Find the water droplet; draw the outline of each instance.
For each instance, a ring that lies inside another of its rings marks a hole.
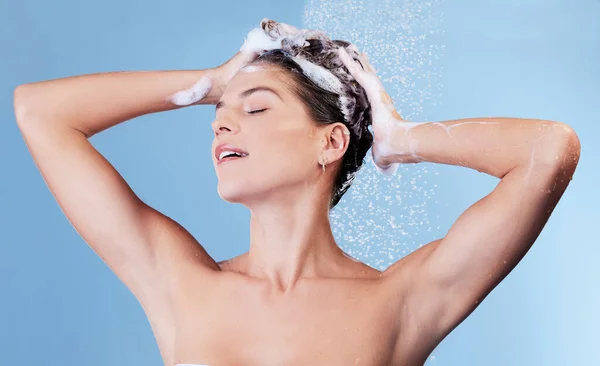
[[[426,113],[434,107],[442,91],[442,73],[444,45],[435,42],[436,36],[442,34],[441,0],[389,0],[377,2],[377,7],[363,0],[306,0],[302,28],[323,30],[330,38],[344,40],[354,43],[360,51],[369,55],[371,61],[400,114],[406,119],[417,121],[434,120]],[[390,177],[384,176],[375,169],[369,152],[364,166],[358,173],[352,186],[330,215],[332,229],[337,242],[348,254],[378,269],[382,270],[422,245],[440,237],[441,227],[429,219],[429,212],[440,211],[442,203],[433,199],[438,188],[436,166],[427,163],[400,165],[395,176]]]

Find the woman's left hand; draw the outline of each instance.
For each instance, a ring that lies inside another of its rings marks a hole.
[[[393,153],[391,145],[391,135],[395,128],[404,125],[402,124],[410,125],[410,122],[403,121],[401,117],[395,108],[392,100],[385,90],[383,85],[370,62],[366,54],[362,53],[359,58],[359,62],[363,65],[364,69],[350,56],[344,48],[339,48],[339,57],[352,75],[365,90],[372,110],[372,129],[374,137],[374,143],[372,149],[372,158],[378,170],[387,175],[393,175],[396,171],[399,164],[392,161]]]

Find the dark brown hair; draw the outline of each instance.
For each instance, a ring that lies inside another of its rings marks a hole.
[[[352,183],[357,172],[362,165],[366,154],[373,144],[373,136],[368,127],[372,124],[370,103],[369,105],[365,91],[349,73],[337,55],[337,48],[350,46],[349,42],[335,40],[310,39],[310,44],[302,47],[292,46],[286,50],[282,49],[271,50],[259,56],[253,63],[258,64],[267,64],[279,67],[292,82],[288,87],[303,102],[310,117],[318,124],[344,123],[350,131],[350,142],[334,180],[332,195],[329,208],[335,207]],[[324,89],[318,85],[305,75],[301,67],[294,61],[294,57],[299,57],[325,68],[334,74],[342,82],[344,99],[340,99],[340,94]],[[355,51],[348,49],[348,53],[352,55]],[[346,110],[346,117],[342,111]]]

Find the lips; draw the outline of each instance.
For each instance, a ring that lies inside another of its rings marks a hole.
[[[249,155],[246,151],[233,145],[229,144],[221,144],[216,147],[214,156],[218,163],[236,159],[242,158]],[[233,155],[227,156],[228,152],[237,154],[239,155]],[[226,153],[222,156],[221,158],[222,153]]]

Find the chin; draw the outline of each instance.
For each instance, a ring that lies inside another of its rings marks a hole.
[[[257,191],[251,188],[247,181],[241,180],[237,180],[235,181],[219,182],[217,190],[220,197],[225,201],[231,203],[243,203],[249,200],[253,197],[259,196],[264,190]]]
[[[269,199],[278,188],[277,186],[267,184],[267,183],[260,184],[256,181],[254,185],[249,182],[242,180],[236,181],[223,181],[219,182],[217,191],[220,197],[225,201],[231,203],[237,203],[246,206],[252,202],[261,202]]]
[[[276,171],[262,171],[251,174],[222,176],[219,178],[217,190],[220,197],[225,201],[231,203],[239,203],[245,205],[252,202],[262,202],[269,200],[283,192],[289,190],[289,188],[296,185],[300,179],[293,173],[297,174],[297,170],[288,172],[283,169]]]
[[[240,203],[246,195],[243,191],[243,187],[239,187],[240,186],[238,183],[238,187],[223,187],[220,184],[218,188],[218,193],[221,199],[227,202],[232,203]]]

